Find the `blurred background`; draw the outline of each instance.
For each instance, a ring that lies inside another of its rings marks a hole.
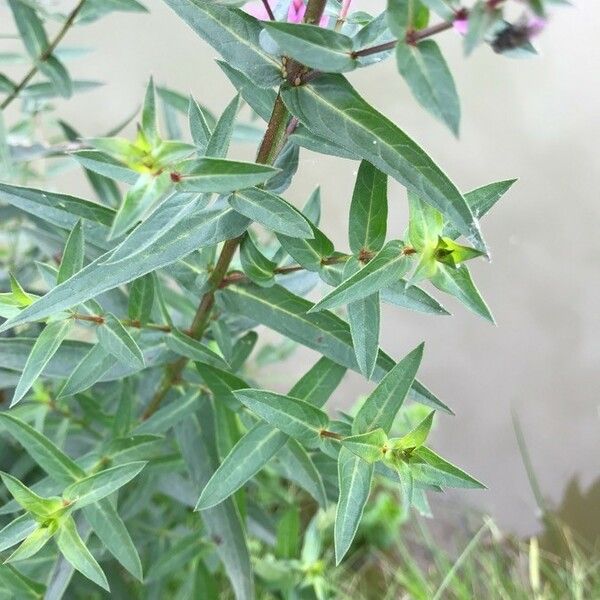
[[[434,318],[385,306],[381,346],[397,360],[424,339],[427,349],[419,377],[457,412],[455,417],[440,415],[433,446],[487,484],[488,491],[448,494],[450,501],[459,500],[493,515],[500,526],[523,535],[538,531],[536,508],[515,438],[511,410],[518,415],[542,491],[567,522],[589,529],[600,528],[600,483],[592,487],[600,473],[600,315],[599,226],[600,50],[596,40],[600,18],[600,3],[579,1],[575,7],[557,10],[543,35],[535,41],[540,55],[525,61],[496,56],[485,46],[465,61],[459,35],[452,30],[438,36],[461,93],[463,116],[459,141],[415,104],[391,59],[371,69],[350,74],[350,80],[364,96],[420,143],[465,191],[493,181],[518,177],[518,181],[482,224],[493,254],[491,264],[481,260],[473,265],[474,277],[497,320],[497,328],[465,311],[449,298],[437,296],[455,316]],[[64,45],[93,47],[94,53],[70,66],[75,77],[105,81],[103,88],[59,104],[59,114],[86,135],[100,135],[131,114],[140,103],[149,77],[184,94],[190,93],[216,113],[235,92],[214,62],[218,54],[194,35],[160,0],[147,0],[150,15],[115,13],[98,23],[72,31]],[[321,185],[324,212],[322,227],[340,250],[347,250],[347,217],[357,163],[312,154],[302,150],[299,177],[285,196],[300,207],[317,184]],[[312,352],[299,348],[283,366],[260,373],[263,384],[284,390],[312,364]],[[405,192],[391,181],[389,236],[401,236],[407,223]],[[329,406],[347,407],[371,388],[360,376],[349,373]],[[52,183],[63,192],[88,194],[79,177],[67,174]],[[378,0],[355,0],[353,6],[376,14],[385,3]],[[0,2],[0,34],[10,33],[14,23]],[[236,148],[240,156],[252,157],[253,146]]]

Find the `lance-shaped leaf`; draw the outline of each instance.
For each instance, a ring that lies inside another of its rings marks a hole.
[[[375,430],[361,434],[345,437],[340,442],[343,447],[348,449],[354,454],[368,463],[374,463],[383,459],[387,450],[388,438],[384,430],[380,428]]]
[[[177,185],[178,190],[185,192],[204,193],[208,192],[221,193],[227,193],[261,184],[265,182],[280,170],[270,166],[253,163],[228,160],[220,158],[201,158],[190,162],[186,165],[183,173],[179,175],[180,181]]]
[[[373,472],[373,466],[357,456],[346,448],[342,448],[339,453],[338,464],[339,497],[336,511],[334,535],[336,564],[339,564],[348,551],[355,536],[363,514],[364,508],[369,497]]]
[[[282,334],[299,343],[318,352],[345,367],[359,371],[355,356],[348,324],[331,312],[309,313],[312,303],[277,285],[270,288],[262,288],[252,285],[232,286],[218,292],[218,300],[221,307],[230,312],[243,315]],[[411,399],[436,409],[452,414],[451,410],[419,382],[415,380],[411,392]],[[380,349],[372,380],[378,381],[395,366],[395,362]]]
[[[244,525],[236,505],[230,498],[224,502],[202,512],[202,519],[209,535],[220,542],[215,548],[224,566],[225,570],[232,584],[236,598],[245,600],[254,598],[253,578]],[[198,489],[202,489],[214,473],[216,466],[216,441],[214,432],[208,424],[215,421],[211,405],[206,403],[207,414],[202,415],[208,426],[201,429],[198,420],[195,416],[179,424],[176,429],[176,438],[193,482]]]
[[[495,323],[493,315],[477,289],[466,266],[462,265],[456,268],[450,267],[439,263],[435,273],[431,278],[431,281],[438,289],[455,297],[471,311],[489,321]]]
[[[399,43],[396,48],[396,57],[398,69],[408,84],[417,101],[427,110],[446,124],[454,134],[458,135],[460,119],[460,104],[453,78],[446,62],[436,42],[432,40],[424,40],[416,44]]]
[[[21,573],[16,569],[10,565],[0,565],[0,582],[3,590],[7,593],[9,597],[27,600],[37,600],[42,597],[45,591],[45,586]]]
[[[410,464],[411,470],[417,480],[433,485],[437,485],[443,487],[450,487],[484,489],[485,485],[478,481],[425,446],[422,446],[414,451]]]
[[[119,360],[129,365],[134,368],[140,369],[144,367],[145,363],[142,351],[126,329],[122,324],[114,315],[109,313],[104,318],[104,322],[96,329],[99,342],[105,350],[114,356]]]
[[[58,398],[61,398],[74,395],[89,388],[99,381],[117,362],[117,358],[113,355],[109,353],[99,343],[91,346],[87,352],[83,356],[79,363],[75,363],[72,371],[68,374],[67,379],[58,394]]]
[[[10,185],[5,183],[0,183],[0,200],[43,220],[65,229],[72,230],[80,218],[104,225],[110,226],[114,217],[115,210],[90,201],[68,195],[48,192],[36,189]]]
[[[195,361],[202,363],[207,363],[222,369],[230,368],[224,358],[202,343],[176,329],[175,329],[167,335],[165,339],[167,347],[174,352]]]
[[[310,455],[301,444],[292,438],[288,438],[287,444],[281,449],[277,455],[278,462],[286,478],[294,482],[310,494],[318,503],[323,508],[327,508],[327,498],[322,478]]]
[[[278,234],[277,237],[283,249],[304,268],[311,271],[320,271],[324,261],[326,259],[334,253],[334,247],[332,241],[315,226],[311,224],[312,236],[310,239],[304,239]]]
[[[86,301],[108,290],[133,280],[152,271],[172,263],[200,247],[213,245],[225,239],[230,239],[238,236],[248,227],[248,220],[228,207],[200,211],[178,222],[170,229],[166,231],[142,251],[114,263],[107,262],[111,254],[103,255],[67,281],[55,288],[23,311],[15,318],[3,324],[0,328],[5,330],[18,324],[41,319],[60,311]]]
[[[510,179],[491,183],[466,193],[465,198],[475,216],[479,219],[489,212],[489,211],[496,203],[512,186],[516,181],[516,179]],[[455,239],[459,237],[460,233],[451,224],[446,223],[443,231],[443,235]]]
[[[64,507],[60,498],[56,497],[48,498],[43,498],[34,492],[17,479],[7,473],[0,472],[0,478],[13,497],[21,507],[30,513],[41,519],[46,518],[60,510]]]
[[[237,94],[232,101],[227,105],[220,117],[211,133],[205,149],[204,155],[208,157],[223,158],[227,155],[238,111],[239,111],[241,98]]]
[[[131,185],[135,184],[139,177],[139,173],[130,168],[126,165],[104,152],[97,150],[80,150],[71,153],[71,156],[81,165],[88,170],[105,177]]]
[[[311,238],[315,237],[310,224],[300,212],[281,197],[267,191],[257,188],[249,188],[236,192],[228,197],[228,202],[235,210],[248,218],[261,224],[274,232],[295,238]]]
[[[150,417],[137,426],[133,433],[138,434],[163,434],[179,422],[190,416],[197,410],[200,400],[200,395],[197,390],[192,390],[181,397],[170,403],[163,406]]]
[[[387,228],[388,201],[387,194],[387,176],[372,165],[366,161],[362,161],[357,174],[350,210],[349,225],[349,241],[352,252],[357,254],[364,250],[375,252],[379,251],[384,245]]]
[[[151,77],[147,86],[144,102],[142,109],[141,122],[141,128],[144,134],[144,136],[153,147],[159,140],[156,106],[156,93],[153,78]]]
[[[312,308],[311,312],[334,308],[366,297],[386,287],[402,277],[410,267],[410,260],[404,253],[404,243],[395,240],[387,243],[378,254],[374,257],[361,269],[346,279]]]
[[[349,303],[347,307],[349,325],[358,366],[361,373],[369,380],[375,368],[379,349],[380,311],[380,300],[379,293],[375,293],[363,298]]]
[[[352,427],[352,433],[357,434],[380,428],[389,433],[395,418],[403,403],[405,398],[413,383],[421,361],[423,353],[424,344],[421,344],[400,361],[394,368],[390,370],[366,399],[355,417]]]
[[[247,277],[259,286],[269,287],[275,284],[274,273],[277,264],[266,258],[256,246],[248,231],[242,241],[240,247],[240,260],[242,268]]]
[[[143,325],[149,321],[154,303],[155,291],[154,278],[150,275],[146,275],[132,282],[130,289],[128,308],[128,316],[131,320],[136,321]]]
[[[53,536],[56,531],[56,521],[51,521],[47,525],[39,523],[36,529],[26,537],[24,541],[20,545],[8,558],[5,562],[15,562],[28,559],[38,553],[47,543]]]
[[[382,301],[404,308],[420,312],[441,315],[449,315],[450,313],[434,298],[422,289],[414,285],[408,285],[403,279],[380,291],[380,297]]]
[[[395,441],[394,446],[404,450],[408,449],[410,450],[418,448],[424,444],[428,437],[433,423],[434,411],[432,411],[413,429],[411,431]]]
[[[164,0],[167,4],[201,37],[218,51],[229,64],[243,72],[254,81],[256,85],[269,88],[279,83],[282,79],[281,67],[277,59],[262,49],[259,38],[262,28],[258,21],[246,13],[238,9],[225,7],[210,0]]]
[[[133,462],[110,468],[81,479],[67,487],[62,494],[64,500],[74,505],[78,509],[97,502],[116,491],[137,476],[147,463],[145,462]]]
[[[290,438],[283,432],[267,423],[259,422],[240,439],[223,461],[204,489],[195,509],[202,510],[219,503],[236,491],[258,472],[284,445]],[[340,382],[345,372],[345,368],[328,359],[323,357],[294,385],[290,392],[293,397],[309,401],[317,407],[323,406]]]
[[[148,575],[143,582],[146,584],[158,581],[171,575],[184,567],[193,560],[198,558],[209,549],[209,545],[207,541],[200,536],[197,531],[178,540],[167,550],[161,553],[157,560],[148,568]]]
[[[353,70],[357,65],[357,61],[352,55],[353,46],[352,39],[341,33],[314,25],[306,24],[297,24],[271,21],[264,24],[265,29],[276,43],[283,54],[300,62],[304,65],[325,72],[341,72]]]
[[[82,222],[80,219],[75,226],[69,236],[66,243],[57,277],[57,283],[61,283],[66,280],[83,268],[84,254],[84,234],[82,226]]]
[[[0,552],[4,551],[20,542],[32,533],[40,524],[28,514],[23,514],[12,521],[0,530]]]
[[[316,443],[320,438],[320,431],[327,428],[329,419],[325,413],[313,405],[303,400],[283,395],[256,389],[247,389],[234,392],[235,397],[250,410],[273,426],[290,436],[305,444]]]
[[[50,322],[40,334],[34,344],[26,363],[16,388],[11,402],[11,406],[17,404],[25,395],[42,372],[47,364],[58,350],[69,331],[72,323],[70,320],[63,320]]]
[[[106,576],[97,562],[84,544],[78,532],[73,517],[69,517],[61,522],[56,538],[57,544],[59,549],[68,562],[78,571],[95,583],[110,592],[110,590]]]
[[[474,49],[484,41],[486,35],[492,28],[497,21],[501,19],[502,15],[502,9],[493,7],[488,3],[482,0],[478,0],[469,11],[468,22],[468,30],[464,40],[464,49],[467,56],[472,53]]]
[[[415,249],[420,250],[430,247],[435,246],[443,229],[443,217],[440,212],[428,204],[424,202],[414,193],[408,193],[409,215],[408,240]]]
[[[464,198],[452,182],[421,148],[393,123],[370,106],[352,87],[342,75],[325,75],[306,85],[283,90],[282,96],[290,112],[315,133],[329,139],[355,153],[395,179],[436,208],[464,235],[480,250],[487,251],[477,222]]]

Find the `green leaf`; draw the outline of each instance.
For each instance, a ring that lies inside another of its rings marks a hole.
[[[390,370],[366,399],[355,417],[352,427],[353,434],[357,434],[380,428],[389,433],[393,423],[413,383],[422,358],[424,344],[421,344],[400,361],[394,368]]]
[[[0,565],[0,583],[4,591],[8,593],[9,597],[21,600],[25,599],[38,600],[44,596],[45,586],[22,574],[10,565]]]
[[[439,262],[455,268],[464,262],[483,255],[480,251],[457,243],[449,237],[440,237],[437,244],[434,255],[436,260]]]
[[[290,438],[281,431],[264,422],[259,422],[244,435],[231,450],[205,487],[196,506],[196,510],[203,510],[221,502],[235,492],[258,472],[284,445]],[[346,370],[332,361],[323,357],[294,385],[290,392],[293,397],[309,401],[317,407],[323,406],[340,382]]]
[[[167,4],[201,37],[218,51],[228,63],[248,76],[259,86],[269,88],[282,81],[281,67],[277,59],[262,49],[259,38],[262,28],[258,21],[246,13],[238,9],[225,7],[208,0],[164,0]]]
[[[256,188],[250,188],[236,192],[228,197],[228,202],[236,211],[250,219],[258,222],[274,232],[295,238],[311,238],[315,237],[310,224],[304,216],[295,208],[281,197],[262,189]]]
[[[492,28],[497,21],[501,19],[502,11],[496,8],[492,8],[483,0],[478,0],[469,11],[468,20],[468,30],[464,40],[464,49],[467,56],[471,54],[475,48],[483,42],[487,34]]]
[[[349,241],[352,252],[357,254],[364,250],[375,252],[380,251],[385,242],[387,227],[388,202],[387,193],[387,176],[372,165],[366,161],[362,161],[357,174],[350,210],[349,227]]]
[[[235,124],[235,120],[241,104],[239,95],[236,95],[223,112],[210,136],[204,153],[206,157],[224,158],[227,154]]]
[[[117,362],[117,358],[110,354],[99,344],[94,344],[78,363],[75,363],[73,370],[67,375],[67,379],[59,392],[58,398],[61,398],[74,395],[89,388],[99,381]]]
[[[413,429],[408,433],[400,438],[395,442],[394,446],[403,449],[403,450],[408,449],[418,448],[422,446],[428,438],[433,422],[435,411],[432,411]]]
[[[57,277],[57,284],[65,281],[83,268],[84,256],[84,234],[81,220],[79,220],[73,229],[68,238],[63,254]]]
[[[352,55],[353,46],[352,39],[345,35],[316,25],[287,23],[271,21],[264,23],[264,27],[270,36],[276,43],[283,54],[298,61],[304,65],[325,72],[341,72],[353,70],[357,65],[357,61]]]
[[[134,431],[135,434],[163,434],[179,422],[190,416],[197,410],[199,402],[201,398],[197,390],[193,390],[178,398],[172,402],[164,405],[150,417],[137,426]]]
[[[386,287],[402,277],[407,271],[410,265],[410,260],[403,252],[404,246],[402,242],[395,240],[389,242],[361,269],[346,279],[312,308],[311,312],[334,308],[366,297]]]
[[[290,339],[316,351],[340,365],[358,371],[358,367],[352,343],[348,324],[329,311],[314,313],[308,312],[313,305],[310,301],[295,295],[279,285],[268,288],[262,288],[252,285],[232,286],[218,292],[218,302],[223,309],[229,312],[243,315],[284,335]],[[415,380],[411,392],[411,398],[415,401],[453,415],[450,409],[420,383]],[[373,378],[377,382],[395,366],[395,362],[380,349]]]
[[[30,188],[15,186],[0,182],[0,199],[36,217],[68,230],[72,230],[79,218],[110,226],[115,214],[113,209],[79,198],[63,194],[58,194]]]
[[[0,416],[0,424],[21,444],[36,463],[53,479],[60,483],[67,484],[86,476],[84,471],[46,437],[24,422],[14,416],[1,411]]]
[[[453,78],[446,62],[436,42],[432,40],[424,40],[415,45],[406,43],[396,44],[396,58],[398,69],[408,84],[417,101],[428,111],[447,125],[454,134],[458,137],[460,118],[460,103]]]
[[[0,472],[0,478],[13,497],[22,508],[36,516],[40,520],[48,517],[59,511],[64,507],[60,498],[56,497],[50,498],[43,498],[31,490],[16,478],[7,473]]]
[[[115,263],[108,262],[112,253],[106,254],[87,266],[68,281],[54,288],[46,295],[21,312],[16,318],[6,322],[0,328],[5,330],[17,324],[44,318],[52,314],[84,302],[108,290],[133,280],[152,271],[172,263],[200,247],[213,245],[225,239],[229,239],[239,236],[247,227],[248,221],[230,208],[215,207],[205,211],[200,211],[180,221],[157,237],[151,244]],[[132,233],[131,237],[141,235],[141,225]],[[153,221],[148,226],[155,226],[157,222]]]
[[[147,139],[151,146],[153,146],[159,142],[159,138],[157,125],[156,102],[156,93],[153,79],[151,77],[147,86],[144,103],[142,110],[141,127],[145,138]]]
[[[199,193],[211,192],[224,194],[264,183],[279,170],[267,165],[207,157],[192,161],[187,165],[180,181],[177,185],[179,191]]]
[[[412,455],[420,461],[415,463],[411,458],[410,467],[412,472],[417,480],[433,485],[449,487],[484,489],[484,485],[454,465],[450,463],[425,446],[421,446]]]
[[[56,522],[52,521],[47,525],[39,524],[37,528],[30,534],[25,539],[20,545],[8,558],[5,562],[15,562],[27,559],[37,554],[53,536],[56,531]]]
[[[385,454],[384,450],[388,443],[388,439],[387,435],[383,429],[379,428],[378,429],[361,434],[345,437],[340,441],[341,445],[363,460],[370,464],[384,459]]]
[[[205,149],[212,132],[205,112],[203,109],[194,98],[190,98],[188,116],[190,132],[195,145],[201,150]]]
[[[322,508],[327,508],[327,498],[322,478],[311,457],[302,445],[292,438],[288,438],[287,444],[278,452],[277,457],[286,478],[294,482],[302,488],[312,496]]]
[[[265,287],[270,287],[275,283],[274,272],[277,264],[271,261],[264,256],[256,246],[248,231],[242,241],[240,247],[240,260],[243,271],[252,281],[258,285]]]
[[[241,406],[232,393],[236,390],[249,388],[249,385],[242,379],[228,371],[217,368],[197,361],[195,365],[204,382],[208,387],[213,395],[229,405],[233,410],[237,410]]]
[[[141,324],[142,326],[149,321],[154,303],[155,291],[154,278],[150,275],[146,275],[133,281],[130,287],[130,291],[128,307],[128,318]]]
[[[244,526],[236,505],[230,498],[218,505],[203,511],[202,518],[208,534],[221,542],[216,545],[216,550],[224,566],[237,598],[241,600],[251,600],[254,596],[252,571]],[[193,417],[179,424],[176,429],[176,437],[193,482],[197,488],[202,489],[214,473],[216,465],[216,445],[214,435],[208,428],[203,427],[201,432],[197,417]],[[213,421],[214,415],[211,409],[206,420]]]
[[[291,113],[311,130],[355,153],[398,181],[440,211],[478,250],[487,251],[478,224],[465,200],[456,187],[423,150],[392,122],[378,112],[362,99],[342,75],[325,75],[306,85],[282,90],[282,97]]]
[[[139,369],[144,368],[145,364],[143,353],[133,338],[118,319],[110,313],[104,316],[104,323],[97,328],[98,341],[104,349],[120,361],[133,367]]]
[[[10,285],[11,289],[12,297],[18,306],[29,306],[32,302],[32,297],[26,292],[13,274],[9,272]]]
[[[300,516],[298,507],[292,506],[286,510],[279,520],[277,526],[277,536],[275,550],[275,556],[280,559],[293,559],[298,557],[300,551],[301,529]]]
[[[71,153],[72,157],[85,168],[102,176],[131,185],[135,184],[139,177],[139,173],[107,154],[101,151],[95,150],[80,150]]]
[[[24,539],[38,528],[38,523],[28,514],[23,514],[12,521],[0,530],[0,553],[15,545]]]
[[[310,224],[312,231],[312,237],[308,239],[304,239],[277,234],[277,238],[284,250],[303,267],[310,271],[320,271],[324,260],[333,254],[334,250],[333,242],[315,226]]]
[[[405,280],[401,280],[380,291],[380,297],[382,301],[404,308],[420,312],[441,315],[449,315],[450,313],[434,298],[422,289],[414,285],[408,285]]]
[[[50,360],[58,350],[62,342],[68,333],[72,324],[71,320],[64,320],[50,322],[39,335],[34,344],[26,363],[16,388],[11,402],[11,406],[17,404],[25,395],[42,372]]]
[[[341,448],[338,459],[339,498],[336,512],[334,533],[336,566],[340,563],[348,551],[355,536],[366,504],[369,497],[373,472],[373,465],[369,464],[345,448]]]
[[[416,194],[408,193],[409,209],[409,219],[408,238],[411,245],[419,251],[436,245],[440,234],[443,228],[443,218],[440,212],[428,204],[424,203]]]
[[[148,569],[148,574],[144,581],[145,584],[156,582],[169,577],[174,573],[179,571],[194,559],[200,557],[209,547],[208,543],[200,536],[197,531],[176,541],[169,549],[162,553],[156,561]]]
[[[307,444],[318,442],[321,430],[327,427],[329,419],[325,413],[308,402],[292,397],[256,389],[246,389],[233,392],[235,397],[250,410],[273,426],[301,442]]]
[[[481,187],[466,193],[465,198],[473,213],[478,218],[483,217],[512,186],[516,181],[516,179],[495,182]],[[446,223],[443,231],[443,235],[455,239],[459,237],[460,233],[451,224]]]
[[[133,462],[113,467],[91,475],[72,484],[65,489],[62,495],[65,500],[74,505],[78,509],[97,502],[116,491],[137,476],[147,463],[145,462]]]
[[[100,566],[86,547],[81,538],[78,532],[73,517],[69,517],[61,522],[56,538],[59,549],[68,562],[78,571],[95,583],[110,592],[110,589],[106,577]]]
[[[165,339],[167,347],[174,352],[195,361],[212,365],[222,369],[228,369],[229,367],[224,358],[199,341],[194,339],[178,330],[175,329],[167,335]]]
[[[454,268],[439,263],[437,270],[431,279],[431,281],[438,289],[455,297],[469,309],[476,314],[493,323],[496,323],[487,305],[481,296],[472,279],[468,268],[464,265]]]

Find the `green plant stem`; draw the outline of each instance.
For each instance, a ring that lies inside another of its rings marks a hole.
[[[80,0],[74,9],[68,16],[57,34],[44,51],[38,58],[35,63],[27,73],[0,105],[0,110],[6,109],[19,95],[31,80],[39,72],[39,64],[45,61],[49,58],[71,28],[84,5],[86,0]]]

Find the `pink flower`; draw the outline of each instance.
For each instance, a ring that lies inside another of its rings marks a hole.
[[[531,16],[527,23],[527,27],[530,39],[538,35],[543,31],[547,24],[547,19],[537,16]]]
[[[453,25],[454,30],[461,35],[466,35],[468,31],[468,21],[467,17],[462,17],[454,20]]]
[[[303,0],[290,0],[288,11],[287,21],[293,23],[302,23],[306,10],[306,6]],[[260,20],[269,20],[269,15],[263,3],[254,1],[255,2],[249,2],[243,6],[243,10],[249,14]],[[321,19],[319,25],[323,27],[328,24],[328,17],[324,15]]]

